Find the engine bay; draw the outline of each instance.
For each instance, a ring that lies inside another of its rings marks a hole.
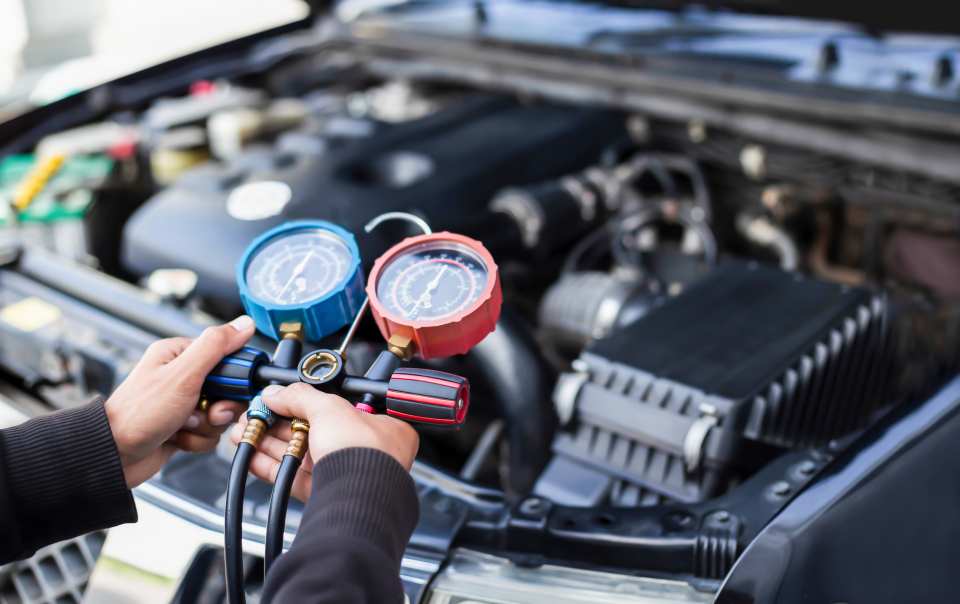
[[[619,107],[481,87],[428,74],[391,78],[338,51],[294,58],[255,76],[194,80],[189,87],[93,122],[50,133],[0,162],[0,192],[22,210],[2,227],[10,252],[0,275],[0,364],[7,378],[3,392],[29,409],[67,408],[112,391],[149,343],[159,337],[197,334],[207,322],[232,319],[241,309],[234,274],[243,251],[260,234],[291,219],[323,219],[356,231],[381,212],[412,212],[438,231],[458,231],[483,242],[500,267],[504,309],[496,330],[469,353],[423,365],[464,375],[473,385],[471,421],[457,434],[423,431],[417,477],[424,513],[410,551],[438,553],[460,542],[534,563],[557,559],[604,567],[640,569],[709,591],[726,575],[751,537],[832,459],[888,414],[901,412],[930,395],[960,368],[960,207],[955,183],[781,143],[771,144],[694,119],[672,120]],[[228,450],[202,457],[178,456],[143,496],[159,500],[180,498],[205,511],[221,510]],[[411,230],[396,222],[364,240],[360,251],[365,266]],[[375,327],[362,324],[347,364],[357,370],[369,365],[377,351]],[[251,527],[262,522],[268,490],[260,482],[247,489]],[[25,179],[34,188],[19,206]]]

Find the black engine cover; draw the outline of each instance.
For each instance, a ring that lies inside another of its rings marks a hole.
[[[602,150],[623,134],[623,117],[613,112],[544,106],[524,106],[503,97],[476,96],[417,121],[394,125],[379,125],[370,137],[335,140],[319,135],[326,147],[322,152],[290,151],[281,145],[251,150],[227,165],[212,163],[192,171],[145,203],[133,216],[124,230],[123,257],[126,268],[141,276],[159,268],[188,268],[199,274],[199,294],[226,309],[237,304],[234,267],[251,239],[271,227],[290,219],[317,218],[332,221],[358,234],[369,219],[385,211],[412,211],[425,217],[435,229],[457,230],[485,239],[484,227],[489,199],[504,186],[535,182],[568,173],[597,160]],[[227,199],[236,186],[259,181],[282,181],[289,185],[293,195],[279,214],[256,220],[239,220],[227,212]],[[396,240],[397,232],[386,231],[378,238],[361,237],[361,247],[367,263],[384,250],[389,240]]]

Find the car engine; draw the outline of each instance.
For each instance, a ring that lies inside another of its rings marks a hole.
[[[9,252],[0,273],[0,360],[7,394],[28,408],[67,408],[114,389],[154,338],[196,334],[205,325],[240,312],[234,269],[250,240],[290,219],[320,218],[355,231],[382,212],[410,212],[438,230],[458,231],[482,241],[500,265],[505,307],[496,330],[468,354],[422,364],[469,377],[474,389],[471,421],[457,434],[423,432],[417,476],[425,515],[410,547],[433,553],[464,539],[476,550],[520,552],[529,565],[557,557],[603,566],[627,565],[711,591],[730,570],[749,538],[832,459],[884,418],[924,400],[960,368],[960,209],[955,182],[750,136],[696,119],[671,119],[618,106],[490,87],[425,72],[393,75],[373,58],[333,52],[289,57],[268,69],[235,77],[196,78],[91,121],[26,136],[0,163],[0,195],[15,195],[24,177],[38,181],[30,218],[4,226]],[[142,494],[149,500],[184,500],[201,510],[222,511],[227,445],[205,457],[178,456]],[[410,229],[394,222],[363,241],[360,252],[366,265]],[[376,331],[363,324],[347,365],[365,368],[376,353]],[[249,522],[262,523],[268,489],[259,483],[248,488]],[[50,155],[67,159],[45,179],[38,172]]]

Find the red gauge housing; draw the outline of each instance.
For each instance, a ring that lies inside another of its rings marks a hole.
[[[492,256],[479,241],[446,231],[404,239],[377,259],[368,278],[367,289],[371,312],[384,338],[393,343],[397,337],[410,340],[416,354],[425,360],[465,353],[495,329],[502,305],[502,294],[497,265]],[[430,298],[433,289],[437,289],[441,277],[454,280],[451,286],[442,287],[466,298],[461,303],[451,302],[449,312],[437,311]],[[399,271],[394,267],[400,261],[409,266],[394,277],[391,300],[382,300],[379,290],[381,281],[387,273]],[[398,299],[398,290],[407,292],[406,301],[414,303],[412,309],[404,309]],[[439,250],[439,256],[411,259],[418,253],[428,254],[433,250]],[[456,259],[457,249],[470,261],[471,268]],[[480,271],[481,264],[485,278],[483,284],[477,283],[476,273]],[[421,308],[433,307],[434,312],[417,316]],[[421,275],[421,282],[416,282],[416,275]]]

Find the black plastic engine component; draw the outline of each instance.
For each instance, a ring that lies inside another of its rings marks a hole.
[[[807,279],[760,265],[726,264],[676,298],[669,300],[635,323],[596,343],[576,361],[577,372],[562,376],[554,397],[562,418],[573,422],[572,430],[560,433],[554,442],[554,453],[596,471],[683,501],[699,501],[718,492],[731,469],[739,462],[738,450],[744,438],[780,447],[819,445],[862,426],[889,398],[887,391],[891,351],[885,300],[866,291]],[[538,492],[551,492],[552,484],[539,484]]]
[[[100,555],[106,536],[106,531],[100,531],[57,543],[42,548],[28,560],[15,562],[5,566],[0,566],[0,601],[27,604],[45,604],[53,602],[82,602],[90,579]]]
[[[556,426],[556,420],[550,401],[550,390],[555,376],[541,355],[536,342],[519,317],[508,309],[503,310],[495,331],[491,333],[465,356],[465,367],[471,375],[477,375],[492,395],[490,401],[505,422],[506,439],[503,454],[505,461],[501,468],[501,478],[508,497],[513,498],[529,493],[540,471],[550,458],[550,445]]]
[[[141,276],[159,268],[189,268],[199,275],[198,293],[222,304],[235,304],[234,265],[251,239],[272,226],[294,218],[324,218],[356,232],[373,217],[388,210],[414,211],[424,216],[434,228],[467,233],[482,240],[498,235],[490,231],[487,204],[497,191],[508,185],[542,181],[587,166],[624,128],[618,113],[547,106],[523,106],[505,98],[478,96],[416,121],[380,126],[368,136],[328,140],[325,151],[306,153],[278,149],[251,150],[227,165],[207,164],[154,197],[138,210],[125,227],[123,257],[128,268]],[[239,214],[230,195],[242,186],[273,181],[270,200],[254,194]],[[398,234],[388,229],[365,240],[364,255],[370,261]],[[261,210],[267,203],[277,203],[275,211]]]
[[[576,271],[566,273],[549,287],[542,298],[538,316],[542,331],[560,347],[569,348],[576,352],[596,339],[602,338],[638,319],[648,312],[651,306],[657,304],[661,296],[650,291],[648,284],[641,279],[635,271]]]
[[[798,496],[753,539],[726,580],[715,601],[720,604],[751,602],[790,604],[860,600],[871,602],[946,602],[956,600],[954,555],[957,537],[960,533],[960,517],[951,511],[960,483],[960,379],[957,375],[927,400],[910,406],[907,413],[891,412],[833,463],[822,479]]]
[[[511,218],[520,234],[523,247],[538,258],[544,258],[570,245],[595,226],[606,216],[610,209],[604,190],[607,178],[601,170],[591,169],[583,173],[524,187],[511,187],[502,191],[491,201],[490,208],[492,212],[504,214]]]

